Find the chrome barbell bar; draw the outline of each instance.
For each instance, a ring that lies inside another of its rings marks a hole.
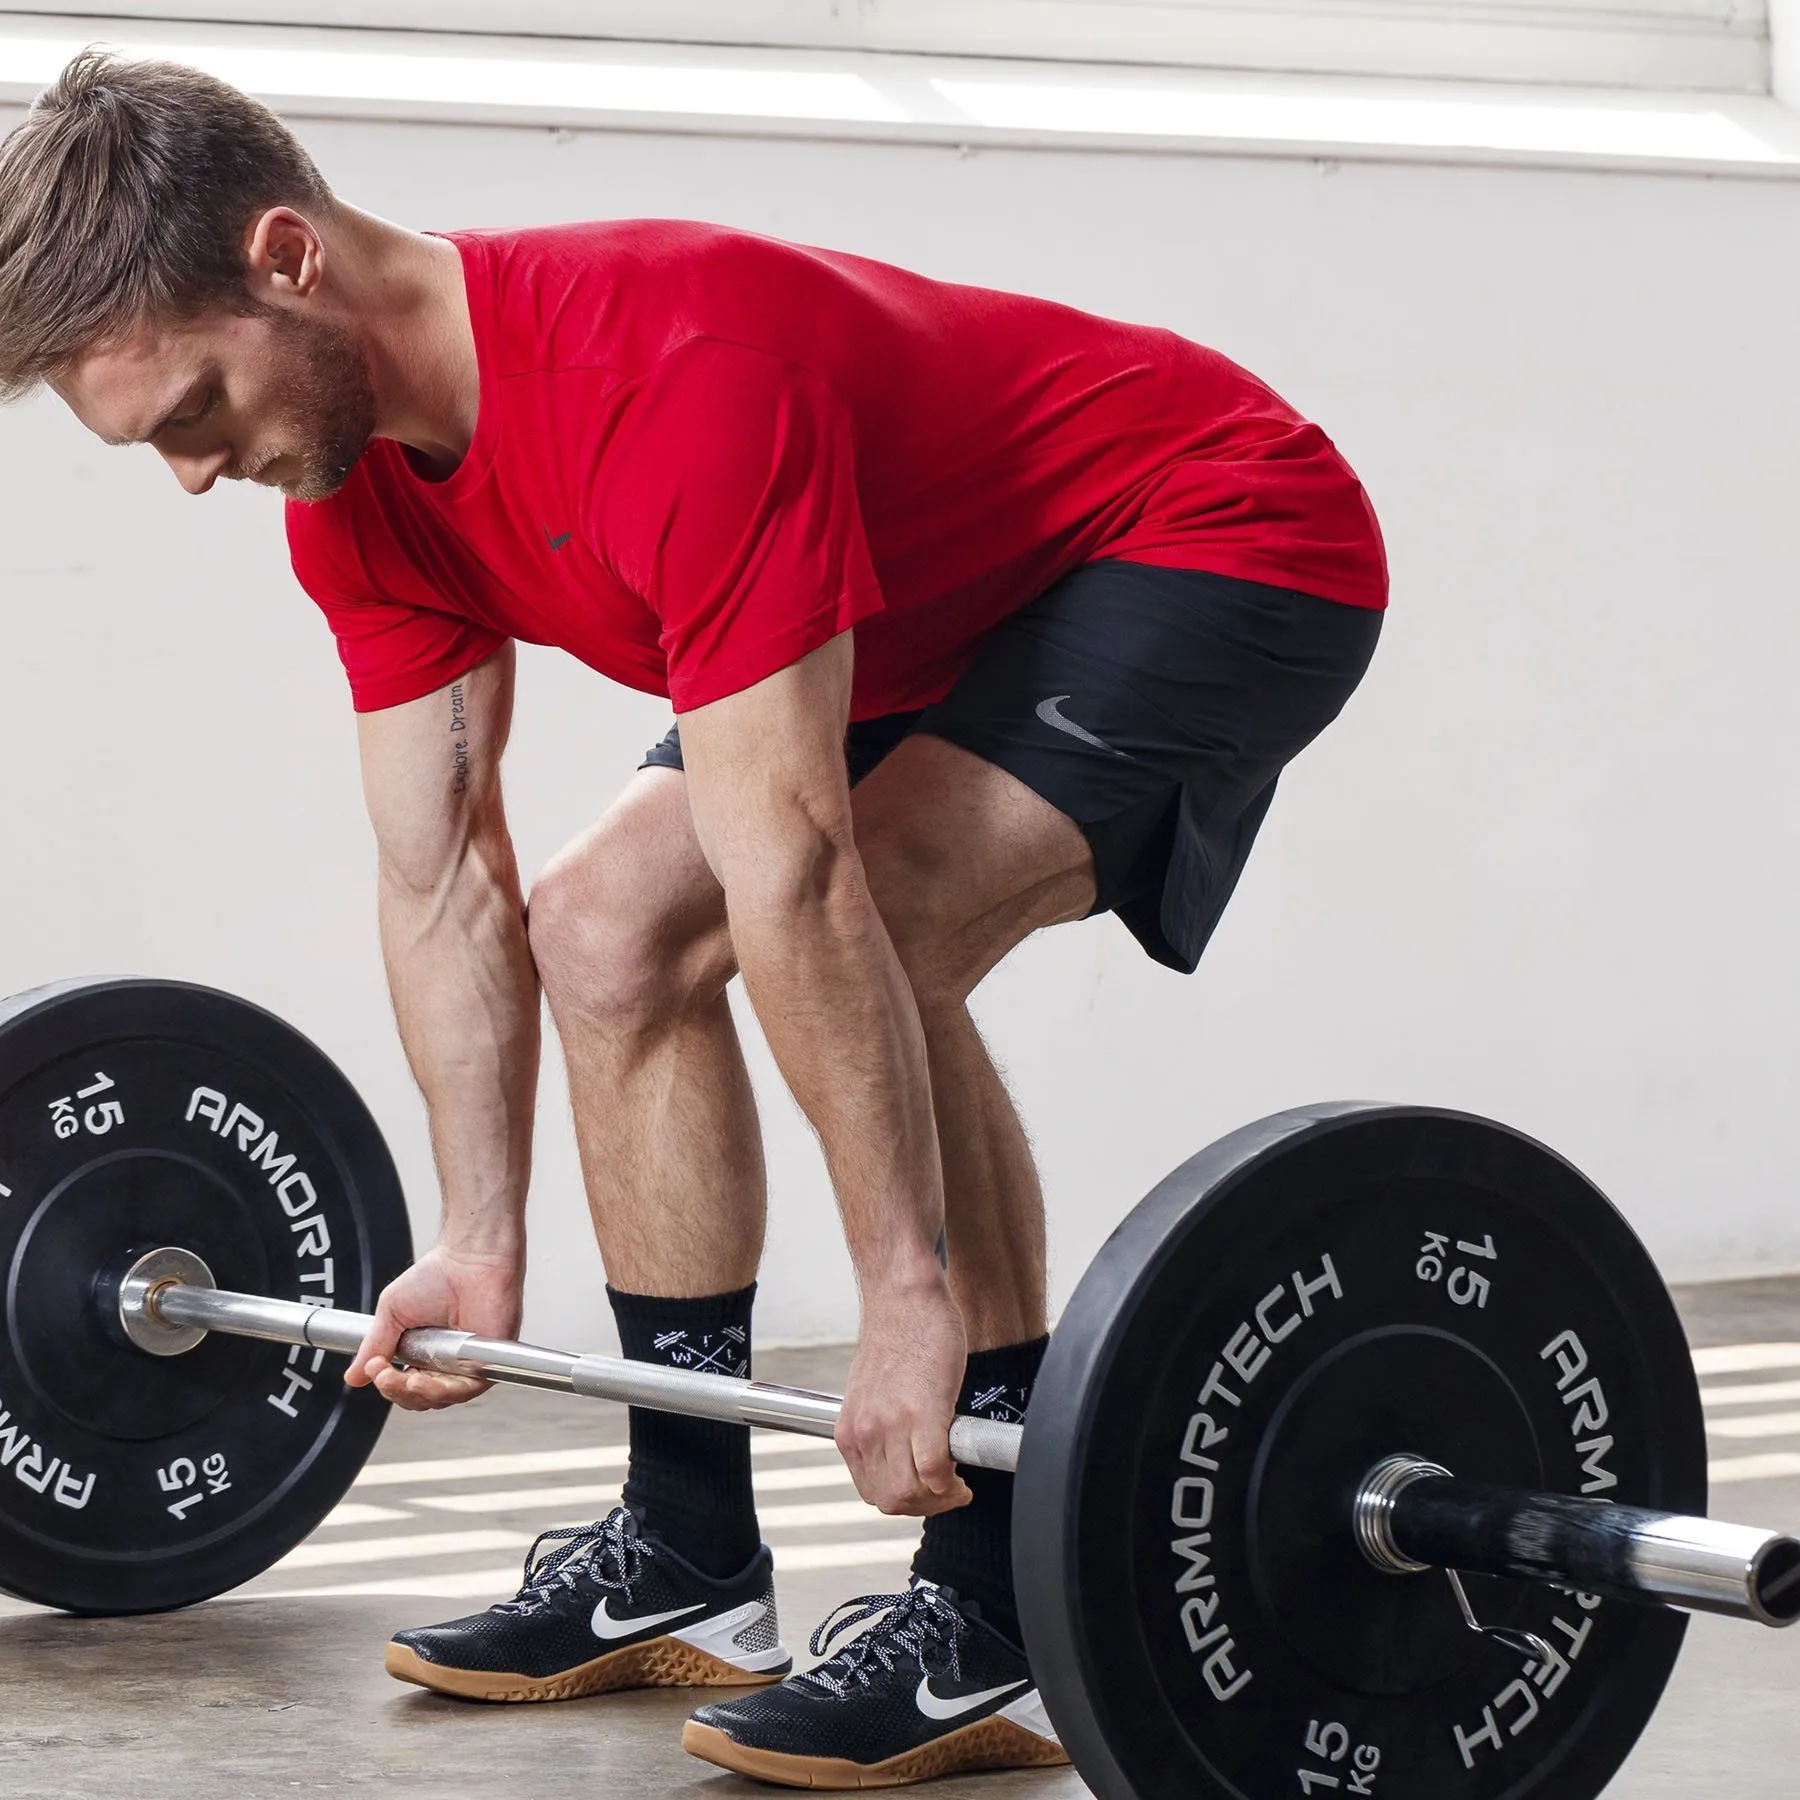
[[[831,1439],[843,1402],[831,1394],[587,1353],[573,1353],[442,1328],[414,1328],[401,1336],[395,1360],[417,1368]],[[162,1356],[184,1354],[211,1331],[354,1355],[374,1323],[372,1315],[218,1289],[204,1261],[186,1250],[165,1247],[137,1259],[119,1283],[119,1318],[126,1335],[142,1350]],[[1018,1424],[961,1416],[952,1421],[949,1449],[959,1465],[1009,1471],[1017,1468],[1022,1429]]]

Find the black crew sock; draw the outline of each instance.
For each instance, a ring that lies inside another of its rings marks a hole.
[[[742,1571],[759,1549],[748,1427],[634,1407],[629,1412],[630,1464],[622,1498],[644,1529],[710,1577],[723,1580]],[[608,1291],[626,1359],[730,1376],[749,1376],[754,1284],[737,1292],[698,1298],[661,1298]]]
[[[927,1518],[913,1573],[977,1603],[983,1619],[1016,1645],[1022,1640],[1013,1585],[1011,1515],[1014,1476],[1004,1471],[964,1468],[959,1471],[974,1496],[969,1506]],[[970,1353],[957,1411],[979,1417],[1015,1422],[1022,1418],[1049,1340],[1045,1336],[1023,1343]]]

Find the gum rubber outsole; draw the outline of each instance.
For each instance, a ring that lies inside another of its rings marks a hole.
[[[789,1787],[836,1791],[896,1787],[963,1772],[1066,1766],[1070,1758],[1059,1742],[1038,1735],[996,1714],[944,1735],[923,1746],[880,1763],[866,1765],[835,1758],[818,1758],[761,1750],[741,1745],[720,1729],[691,1720],[683,1727],[682,1746],[690,1754],[738,1774]]]
[[[453,1668],[432,1663],[404,1644],[389,1642],[385,1658],[386,1672],[396,1679],[458,1698],[495,1703],[544,1702],[579,1698],[631,1689],[657,1687],[761,1687],[783,1680],[789,1668],[751,1673],[669,1635],[617,1650],[552,1677],[536,1678],[521,1674]]]

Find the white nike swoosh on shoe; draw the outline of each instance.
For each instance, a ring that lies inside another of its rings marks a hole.
[[[609,1609],[609,1599],[603,1599],[596,1607],[590,1624],[595,1636],[603,1640],[617,1640],[704,1610],[704,1601],[662,1613],[621,1619],[612,1615]]]
[[[933,1720],[946,1721],[962,1716],[1001,1696],[1028,1685],[1028,1681],[1023,1679],[969,1695],[940,1697],[932,1691],[928,1674],[920,1682],[915,1698],[918,1711],[924,1716]]]

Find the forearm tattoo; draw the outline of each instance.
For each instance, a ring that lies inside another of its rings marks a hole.
[[[450,731],[452,738],[453,766],[452,793],[457,796],[466,793],[469,783],[469,735],[467,725],[466,698],[463,684],[459,682],[450,686],[451,707]]]

